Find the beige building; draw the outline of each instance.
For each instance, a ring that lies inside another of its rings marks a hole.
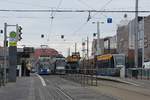
[[[116,54],[117,52],[116,53],[117,43],[117,39],[116,35],[114,36],[104,38],[104,54]]]
[[[117,42],[116,38],[117,40],[116,36],[111,36],[113,37],[108,37],[100,39],[100,44],[101,54],[115,53],[116,53]],[[92,43],[92,55],[96,55],[97,49],[97,39],[94,39]]]
[[[94,56],[92,55],[97,55],[97,39],[94,39],[92,42],[92,54],[90,55]],[[99,41],[100,45],[101,54],[105,53],[104,52],[104,39],[100,39]]]

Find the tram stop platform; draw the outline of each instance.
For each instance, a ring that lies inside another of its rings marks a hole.
[[[138,86],[146,87],[147,84],[150,84],[150,80],[139,79],[131,78],[122,78],[118,77],[104,76],[94,76],[92,77],[97,77],[98,80],[104,80],[117,82],[131,85]]]

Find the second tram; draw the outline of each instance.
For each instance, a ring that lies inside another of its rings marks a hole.
[[[120,69],[123,67],[125,67],[125,55],[123,54],[104,54],[106,55],[102,55],[96,56],[96,64],[97,74],[100,75],[115,76],[119,76],[120,74]]]

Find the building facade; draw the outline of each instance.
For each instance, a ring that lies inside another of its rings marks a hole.
[[[100,39],[99,44],[100,42],[101,55],[106,54],[111,54],[109,53],[114,54],[116,53],[117,44],[117,40],[116,35],[114,36],[108,37]],[[97,51],[97,39],[94,39],[92,43],[92,55],[96,55]]]
[[[127,67],[134,67],[134,57],[135,41],[135,19],[132,20],[128,22],[128,24],[123,25],[119,26],[118,25],[117,34],[117,51],[118,53],[122,53],[126,55],[127,59]],[[142,63],[145,61],[150,61],[150,38],[149,40],[150,34],[149,35],[150,29],[150,16],[146,16],[148,17],[138,17],[139,26],[138,33],[138,59],[139,67],[142,67]],[[142,58],[142,55],[144,55],[144,58]]]
[[[94,56],[94,55],[98,55],[97,52],[98,52],[97,43],[97,39],[93,39],[92,44],[92,51],[91,55]],[[101,53],[102,54],[104,54],[104,39],[100,39],[99,42],[100,44],[99,45]]]

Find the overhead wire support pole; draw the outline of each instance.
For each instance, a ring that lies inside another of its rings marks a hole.
[[[97,55],[101,54],[101,52],[100,49],[101,51],[100,46],[100,31],[99,26],[100,22],[97,22]]]
[[[89,59],[89,37],[87,35],[87,59]]]
[[[3,69],[4,69],[4,83],[6,83],[8,78],[7,75],[8,62],[10,60],[10,52],[9,51],[10,51],[10,49],[9,50],[7,49],[7,39],[9,38],[7,37],[7,27],[16,27],[16,32],[18,29],[17,29],[18,28],[17,26],[18,26],[18,24],[17,25],[9,25],[10,24],[4,23],[4,68]],[[10,71],[10,66],[9,66],[9,74],[11,71]],[[9,59],[8,56],[9,56]],[[9,53],[8,52],[9,52]],[[9,54],[9,55],[8,55]],[[9,62],[10,63],[10,62]],[[10,64],[9,64],[10,65]]]
[[[6,74],[7,60],[7,23],[4,23],[4,68],[3,66],[4,72],[4,85],[6,82],[6,78],[7,78]]]
[[[136,2],[135,8],[136,12],[135,13],[135,54],[134,52],[135,56],[135,67],[138,67],[138,31],[139,27],[138,18],[138,0],[136,0],[135,4]]]

